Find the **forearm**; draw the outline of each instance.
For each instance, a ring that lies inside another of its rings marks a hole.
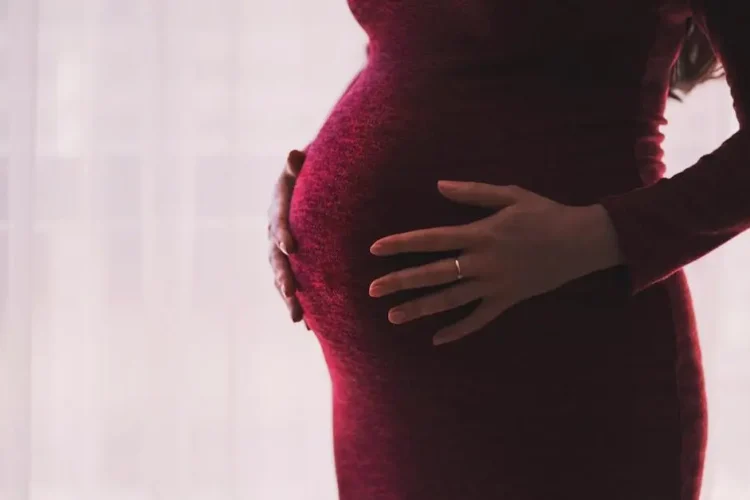
[[[573,265],[580,269],[579,275],[583,275],[613,267],[622,264],[624,260],[619,244],[617,234],[608,213],[602,205],[597,204],[583,207],[570,207],[571,213],[572,249],[570,249]]]
[[[588,212],[591,222],[591,244],[587,246],[598,267],[615,262],[626,264],[630,272],[632,294],[636,293],[670,276],[675,272],[730,240],[750,227],[750,205],[747,194],[750,183],[750,56],[746,27],[750,21],[750,3],[719,0],[702,0],[696,3],[696,18],[707,32],[723,64],[728,83],[731,89],[740,130],[713,151],[704,155],[694,164],[676,175],[628,192],[611,194],[598,200],[609,216],[609,223],[597,207]],[[613,243],[619,248],[620,256],[614,257]]]

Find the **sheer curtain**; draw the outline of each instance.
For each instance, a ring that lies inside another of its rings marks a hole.
[[[314,335],[289,323],[266,264],[265,211],[271,186],[289,148],[304,146],[363,59],[364,39],[342,0],[0,0],[0,500],[329,500],[335,498],[330,429],[330,383]],[[739,500],[750,497],[750,331],[750,285],[746,277],[750,238],[743,236],[690,268],[702,333],[711,409],[711,440],[704,498],[708,500]],[[736,128],[725,86],[719,82],[702,87],[686,104],[670,106],[667,151],[671,174],[717,145]]]

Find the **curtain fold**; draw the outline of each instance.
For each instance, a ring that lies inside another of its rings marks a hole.
[[[31,240],[34,214],[32,192],[35,167],[36,125],[35,107],[38,97],[37,81],[38,5],[34,0],[23,2],[7,2],[0,5],[0,57],[3,65],[0,75],[0,98],[4,101],[0,106],[0,498],[11,500],[28,500],[30,491],[32,410],[32,383],[31,360],[33,356],[32,329],[32,312],[33,304]]]

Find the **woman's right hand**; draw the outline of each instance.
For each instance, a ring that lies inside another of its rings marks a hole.
[[[288,154],[286,166],[277,181],[269,210],[268,234],[269,244],[269,261],[274,273],[276,289],[281,293],[294,323],[303,320],[303,312],[300,304],[295,294],[296,290],[296,284],[287,255],[295,251],[295,242],[289,229],[288,221],[292,195],[295,183],[305,160],[305,153],[294,149]]]

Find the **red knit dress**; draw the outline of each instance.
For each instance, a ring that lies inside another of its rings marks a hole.
[[[307,322],[320,342],[332,379],[335,464],[341,500],[698,500],[706,441],[706,413],[701,358],[688,289],[680,268],[750,227],[750,138],[747,127],[750,105],[750,2],[742,0],[349,0],[349,5],[370,38],[368,63],[333,109],[311,146],[293,197],[290,223],[299,248],[291,260]],[[387,273],[445,257],[431,253],[374,258],[368,248],[377,239],[397,232],[474,221],[490,212],[449,202],[435,188],[439,179],[515,184],[571,206],[602,203],[613,219],[627,264],[586,276],[554,291],[520,303],[481,330],[457,342],[434,348],[430,339],[439,328],[468,314],[476,304],[398,326],[388,323],[387,309],[431,290],[421,290],[375,299],[368,296],[369,282]],[[727,72],[742,129],[683,173],[665,180],[659,127],[663,123],[670,68],[680,49],[690,15],[709,32]]]

